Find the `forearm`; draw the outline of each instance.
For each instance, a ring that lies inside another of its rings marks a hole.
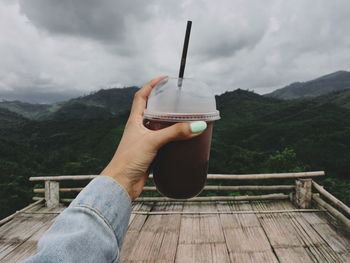
[[[118,262],[120,250],[128,224],[131,211],[131,202],[129,196],[121,186],[110,177],[103,176],[99,176],[90,183],[77,197],[68,208],[63,211],[56,219],[54,223],[48,231],[40,240],[38,244],[38,253],[25,262]]]

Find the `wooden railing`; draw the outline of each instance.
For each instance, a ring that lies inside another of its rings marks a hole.
[[[313,188],[319,193],[312,194],[312,198],[314,202],[318,204],[318,206],[319,206],[325,209],[337,219],[341,222],[349,229],[350,229],[350,208],[343,203],[330,193],[323,188],[324,187],[320,185],[313,181],[312,184]],[[321,195],[324,199],[320,198]],[[338,208],[339,210],[335,209]]]
[[[267,194],[232,196],[228,195],[210,196],[202,196],[196,197],[186,200],[177,200],[164,197],[139,197],[134,202],[181,201],[193,201],[197,202],[206,201],[232,201],[265,200],[289,199],[300,209],[306,209],[310,208],[313,202],[319,207],[327,211],[350,230],[350,208],[327,191],[323,187],[311,179],[314,177],[325,176],[324,171],[315,171],[313,172],[288,173],[252,174],[239,175],[219,174],[209,174],[207,177],[209,184],[205,186],[203,193],[210,191],[221,192],[254,191],[261,192],[271,192]],[[65,181],[88,181],[94,179],[98,175],[64,175],[62,176],[50,176],[30,177],[30,181],[37,182],[44,182],[45,188],[34,188],[34,193],[39,194],[44,194],[46,206],[50,208],[57,207],[61,203],[72,202],[73,198],[62,198],[59,196],[68,193],[79,193],[84,187],[60,187],[60,182]],[[211,185],[211,182],[215,182],[219,181],[224,182],[241,181],[274,180],[277,179],[295,179],[295,184],[263,185]],[[155,192],[157,188],[151,184],[144,187],[143,192]],[[33,200],[42,200],[42,196],[35,196]],[[152,174],[148,178],[153,179]]]
[[[207,177],[208,180],[250,180],[273,179],[280,179],[301,178],[305,178],[316,177],[325,175],[325,171],[314,171],[310,172],[286,173],[278,173],[256,174],[243,174],[239,175],[231,174],[208,174]],[[46,176],[30,177],[29,181],[54,181],[75,180],[91,180],[97,177],[99,175],[62,175],[60,176]],[[152,173],[149,177],[149,180],[153,178]]]
[[[203,193],[209,191],[224,192],[247,191],[270,192],[278,192],[280,193],[247,196],[202,196],[189,199],[191,201],[207,201],[214,200],[218,201],[241,200],[281,199],[285,199],[290,198],[290,195],[301,191],[296,191],[296,187],[303,187],[303,184],[278,185],[206,185]],[[60,188],[60,182],[65,181],[90,180],[94,179],[97,175],[65,175],[63,176],[51,176],[31,177],[30,181],[36,182],[40,181],[45,182],[45,188],[35,188],[33,193],[44,194],[47,206],[52,207],[57,206],[61,202],[69,202],[73,199],[65,198],[60,198],[60,194],[79,192],[83,189],[82,187]],[[297,179],[296,182],[302,182],[299,180],[310,180],[306,178],[321,176],[326,174],[322,171],[318,171],[314,172],[290,173],[257,174],[232,175],[224,174],[210,174],[207,176],[208,182],[217,182],[219,179],[221,182],[266,180],[283,179]],[[162,197],[140,197],[134,201],[163,201],[174,200]],[[144,187],[144,192],[156,192],[156,187],[152,185],[148,185]],[[148,178],[153,179],[152,174]],[[296,198],[301,202],[301,198]],[[148,180],[152,182],[154,180]],[[303,208],[305,205],[301,205]]]

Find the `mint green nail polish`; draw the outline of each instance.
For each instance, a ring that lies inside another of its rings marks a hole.
[[[192,133],[198,133],[204,131],[207,127],[207,123],[204,121],[195,121],[190,124],[190,128]]]

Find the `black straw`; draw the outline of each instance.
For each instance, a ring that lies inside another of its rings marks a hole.
[[[187,53],[188,49],[190,35],[192,23],[192,21],[187,21],[187,24],[185,37],[184,42],[183,49],[180,66],[178,83],[178,87],[182,88],[181,87],[182,85],[182,81],[184,74],[186,62]]]

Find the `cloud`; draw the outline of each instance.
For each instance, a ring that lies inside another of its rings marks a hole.
[[[129,22],[137,21],[138,24],[144,22],[150,18],[150,11],[144,6],[145,1],[139,0],[127,1],[105,0],[73,0],[62,0],[58,1],[54,0],[20,0],[20,11],[36,26],[52,33],[56,33],[66,35],[81,36],[104,41],[121,41],[125,36],[127,27]],[[153,1],[147,1],[149,5]]]
[[[271,0],[223,0],[219,1],[201,0],[171,0],[167,1],[155,0],[146,1],[140,0],[131,1],[113,0],[17,0],[0,0],[0,98],[19,98],[30,101],[56,101],[78,94],[82,94],[117,83],[125,85],[139,85],[160,74],[177,76],[186,23],[189,18],[193,23],[185,75],[204,80],[210,84],[215,94],[238,88],[254,90],[259,93],[265,93],[295,81],[305,81],[340,69],[349,70],[350,60],[350,38],[348,33],[350,2],[346,0],[320,0],[316,2],[297,0],[293,1]]]

